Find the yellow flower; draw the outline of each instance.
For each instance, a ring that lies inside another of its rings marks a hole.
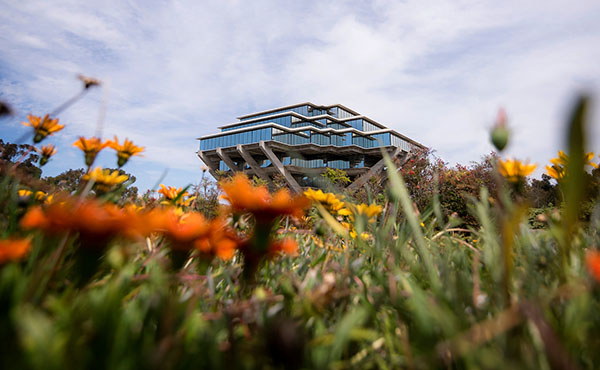
[[[597,164],[590,161],[594,158],[594,153],[592,152],[588,152],[590,153],[585,154],[584,159],[584,163],[593,167],[593,168],[597,168],[600,166]]]
[[[337,213],[338,216],[348,216],[353,222],[356,215],[361,215],[372,221],[382,212],[382,208],[380,205],[372,204],[368,205],[363,203],[358,205],[354,205],[350,203],[344,203],[345,208],[340,209]]]
[[[552,166],[547,166],[545,167],[548,174],[548,175],[557,180],[560,180],[564,178],[566,174],[565,168],[561,166],[554,165]]]
[[[33,194],[32,191],[24,189],[20,189],[19,191],[18,189],[18,196],[22,198],[25,198],[31,196]]]
[[[383,206],[374,204],[368,205],[363,203],[357,206],[356,207],[357,214],[366,216],[366,217],[370,219],[375,217],[379,215],[382,211],[382,207]]]
[[[321,190],[314,190],[311,188],[304,192],[305,197],[314,202],[317,202],[321,204],[331,213],[339,213],[344,208],[343,197],[339,197],[332,193],[325,193]]]
[[[347,203],[345,208],[337,212],[339,216],[348,216],[351,221],[354,221],[356,216],[362,215],[367,218],[369,222],[374,222],[376,217],[382,212],[382,208],[380,205],[372,204],[368,205],[363,203],[358,205]],[[353,224],[343,221],[342,220],[341,225],[348,230],[351,238],[355,239],[359,236]],[[363,240],[367,240],[370,238],[370,234],[366,232],[362,232],[359,237]]]
[[[40,191],[36,191],[35,194],[31,191],[26,189],[21,189],[17,191],[20,198],[29,198],[33,195],[34,199],[39,202],[42,202],[49,203],[53,200],[53,195],[48,195],[47,193]]]
[[[364,241],[368,240],[370,238],[370,234],[366,232],[362,232],[360,235],[360,238]],[[352,239],[356,239],[358,236],[357,232],[353,229],[351,230],[350,230],[349,234]]]
[[[551,159],[550,162],[555,166],[560,166],[564,167],[567,165],[569,158],[570,157],[561,150],[559,150],[558,155],[558,157],[556,158]],[[594,157],[594,153],[593,152],[589,152],[584,154],[584,165],[589,165],[595,168],[598,168],[598,164],[596,164],[591,161]]]
[[[109,147],[117,151],[118,161],[118,166],[121,167],[128,161],[131,156],[139,155],[144,149],[144,147],[139,147],[133,144],[134,143],[126,138],[121,146],[116,136],[115,136],[113,141],[108,141]]]
[[[314,189],[310,188],[304,192],[305,196],[312,201],[322,202],[325,198],[325,195],[320,189],[316,191]]]
[[[501,175],[505,177],[508,181],[512,183],[516,183],[523,179],[532,173],[536,169],[537,165],[533,164],[524,163],[518,160],[508,159],[504,161],[499,159],[499,171]]]
[[[190,194],[186,191],[184,192],[182,188],[176,188],[171,186],[167,186],[160,184],[161,189],[158,190],[158,193],[164,195],[162,196],[166,199],[160,203],[165,205],[172,204],[175,199],[178,199],[174,204],[180,207],[185,206],[189,206],[191,202],[196,198],[194,197],[188,197],[187,199],[183,199]]]
[[[551,163],[556,166],[566,166],[566,165],[568,161],[568,155],[567,155],[563,152],[565,151],[559,150],[557,159],[556,157],[550,160]]]
[[[29,114],[27,117],[29,121],[27,122],[22,122],[22,124],[26,126],[33,127],[34,131],[34,143],[38,143],[42,141],[45,137],[61,130],[64,128],[64,125],[58,125],[59,118],[51,119],[47,113],[43,118]]]
[[[350,217],[353,216],[353,212],[348,208],[342,208],[338,210],[337,213],[338,216],[346,216]]]
[[[566,177],[566,167],[570,157],[561,150],[558,151],[558,157],[550,160],[553,166],[546,166],[546,168],[548,175],[557,180],[560,180]],[[594,157],[594,152],[584,153],[583,161],[584,159],[584,165],[588,165],[598,169],[598,164],[591,162]]]
[[[322,240],[312,235],[310,235],[310,237],[315,245],[318,247],[323,247],[324,245]]]
[[[48,195],[47,193],[40,191],[36,191],[36,192],[34,196],[35,200],[40,201],[45,201],[43,200],[47,199]]]
[[[104,169],[97,167],[92,171],[86,174],[81,179],[85,181],[93,180],[97,191],[105,193],[129,179],[128,175],[120,175],[118,170],[112,171],[109,169]]]
[[[85,163],[88,167],[92,165],[97,155],[102,149],[106,148],[109,144],[108,142],[104,142],[99,138],[94,137],[87,139],[83,137],[79,137],[77,141],[73,143],[73,145],[83,151],[85,155]]]
[[[49,145],[41,146],[43,147],[37,151],[41,154],[41,157],[39,161],[40,166],[42,166],[46,164],[51,156],[53,156],[57,151],[54,145],[52,144],[47,144]]]

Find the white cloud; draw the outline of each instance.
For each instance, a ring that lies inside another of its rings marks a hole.
[[[600,26],[597,22],[600,6],[591,1],[569,2],[561,1],[492,3],[477,1],[379,1],[369,3],[357,1],[323,2],[226,1],[126,2],[35,1],[0,5],[0,97],[13,103],[20,113],[49,111],[77,91],[74,73],[86,73],[111,82],[104,134],[128,137],[148,149],[140,165],[145,173],[135,173],[145,187],[156,179],[149,173],[167,167],[179,170],[171,180],[181,186],[195,178],[200,164],[193,152],[197,149],[196,137],[217,131],[217,126],[234,121],[236,116],[254,111],[309,100],[319,104],[342,103],[434,148],[446,161],[468,163],[491,150],[486,133],[500,105],[508,109],[515,139],[508,153],[543,163],[560,147],[565,115],[574,94],[583,88],[597,95],[600,88]],[[66,148],[77,135],[93,135],[102,94],[95,91],[60,117],[71,125],[62,139],[56,138]],[[11,136],[18,126],[13,123],[3,127],[2,136]],[[592,131],[593,148],[599,150],[600,128]]]

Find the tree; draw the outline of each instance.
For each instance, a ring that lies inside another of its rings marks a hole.
[[[192,194],[196,196],[192,204],[193,211],[194,210],[201,213],[208,218],[213,218],[218,215],[219,199],[219,195],[220,193],[216,183],[207,178],[203,177],[200,183],[194,187]]]
[[[429,150],[420,150],[412,152],[410,157],[403,163],[397,163],[400,165],[399,171],[405,182],[411,198],[419,210],[423,211],[431,206],[437,185],[438,197],[442,211],[445,217],[456,214],[468,225],[476,225],[476,220],[470,212],[469,205],[471,199],[478,199],[480,187],[488,187],[491,197],[496,197],[497,191],[497,185],[495,177],[493,164],[496,159],[496,155],[492,153],[482,158],[480,162],[473,162],[468,166],[458,164],[454,167],[448,167],[444,161],[438,158],[433,161],[430,159],[433,153]]]
[[[62,191],[72,193],[76,191],[80,187],[81,177],[85,174],[85,170],[82,168],[78,169],[69,169],[54,177],[45,177],[43,180],[55,188],[55,191]]]
[[[69,169],[54,177],[47,177],[42,180],[52,187],[54,192],[60,191],[70,193],[77,191],[81,186],[81,181],[82,177],[85,173],[85,169],[82,168],[78,169]],[[118,169],[119,175],[127,175],[130,179],[126,181],[127,187],[124,189],[120,189],[122,192],[117,201],[120,203],[136,203],[138,196],[138,188],[130,185],[136,182],[136,177],[128,173],[121,169]],[[108,169],[111,171],[117,171],[117,169]]]
[[[0,172],[3,176],[11,166],[18,162],[16,170],[22,175],[38,179],[40,178],[42,171],[35,163],[40,159],[36,149],[34,146],[26,144],[16,144],[5,142],[0,139],[0,165],[1,167]]]
[[[540,180],[536,179],[531,180],[526,190],[526,197],[534,208],[541,208],[558,205],[560,201],[560,197],[557,185],[551,183],[552,178],[546,174],[543,174]]]
[[[346,185],[348,185],[351,181],[346,172],[341,169],[327,168],[320,176],[323,181],[324,179],[324,187],[330,187],[334,190],[340,191],[344,189]]]

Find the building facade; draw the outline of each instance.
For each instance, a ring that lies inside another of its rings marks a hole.
[[[326,168],[343,169],[353,181],[348,187],[362,186],[368,179],[384,169],[382,150],[387,151],[392,158],[405,156],[415,148],[425,148],[420,144],[340,104],[321,106],[307,102],[260,112],[239,117],[237,122],[219,127],[221,132],[200,137],[200,149],[197,154],[206,165],[211,173],[216,178],[219,172],[245,172],[250,176],[256,176],[270,183],[276,174],[283,177],[291,189],[298,192],[305,186],[319,186],[315,181]]]

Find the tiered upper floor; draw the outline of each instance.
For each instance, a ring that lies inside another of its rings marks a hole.
[[[313,144],[323,146],[356,146],[364,148],[384,147],[389,146],[399,147],[408,152],[415,146],[422,147],[420,144],[358,113],[339,104],[328,106],[320,106],[307,102],[252,114],[239,117],[239,121],[220,127],[221,132],[200,137],[200,151],[208,151],[244,144],[257,143],[261,141],[275,141],[290,145]]]

